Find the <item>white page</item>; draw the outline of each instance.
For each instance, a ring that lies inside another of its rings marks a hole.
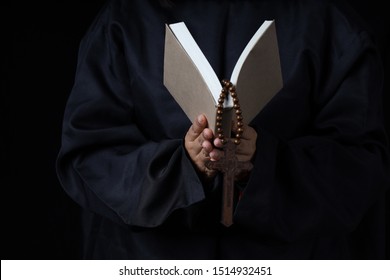
[[[217,103],[221,90],[221,84],[217,76],[206,58],[201,50],[188,30],[184,22],[178,22],[180,23],[170,24],[169,26],[176,37],[191,58],[201,74],[204,80],[210,89],[213,96]]]
[[[240,56],[233,70],[231,77],[231,82],[234,84],[238,83],[237,82],[240,71],[247,57],[251,51],[252,49],[257,43],[265,32],[271,25],[274,21],[275,20],[267,20],[263,22],[263,23],[248,43],[243,51]]]

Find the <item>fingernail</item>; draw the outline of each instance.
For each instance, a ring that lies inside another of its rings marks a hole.
[[[203,115],[199,115],[198,118],[197,117],[199,123],[202,124],[203,124],[204,120],[204,116]]]

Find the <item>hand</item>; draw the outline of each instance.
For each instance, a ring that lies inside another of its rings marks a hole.
[[[241,161],[250,161],[253,157],[255,153],[256,149],[257,133],[254,129],[246,124],[244,124],[243,129],[243,133],[241,136],[241,141],[239,145],[237,146],[236,151],[236,155],[238,160]],[[234,123],[232,129],[233,134],[235,134],[237,130],[237,127]]]
[[[187,132],[185,138],[185,148],[192,161],[196,167],[198,171],[202,174],[207,178],[211,178],[216,175],[216,171],[208,169],[205,165],[206,161],[212,160],[214,161],[219,159],[223,152],[218,148],[222,148],[222,143],[216,139],[215,139],[213,144],[214,135],[211,129],[207,128],[207,120],[206,116],[202,114],[197,117],[194,121],[192,125]]]
[[[241,139],[240,143],[236,148],[236,156],[238,160],[244,162],[251,161],[254,155],[256,150],[257,132],[251,127],[245,124],[244,123],[243,130],[244,130],[242,134],[240,139]],[[245,181],[249,178],[250,172],[251,170],[244,170],[237,174],[236,173],[235,180],[236,181]],[[232,130],[233,134],[235,134],[237,129],[238,128],[234,125],[233,124]]]

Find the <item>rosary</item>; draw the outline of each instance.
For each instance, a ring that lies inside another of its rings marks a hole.
[[[236,175],[243,171],[248,171],[252,168],[252,164],[249,162],[244,162],[238,161],[235,153],[236,149],[236,146],[240,144],[243,131],[243,119],[241,110],[235,87],[229,80],[222,80],[222,89],[218,101],[216,117],[216,135],[224,145],[223,147],[224,155],[219,161],[208,161],[206,164],[207,168],[219,171],[223,173],[222,209],[221,216],[221,222],[224,226],[228,227],[233,224],[234,190],[234,180]],[[237,129],[234,139],[225,137],[222,127],[223,104],[229,93],[233,99],[233,108],[235,112]]]

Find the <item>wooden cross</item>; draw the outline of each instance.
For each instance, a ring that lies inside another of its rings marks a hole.
[[[223,173],[224,178],[223,182],[222,205],[221,222],[224,226],[228,227],[233,224],[234,182],[235,176],[239,174],[242,171],[250,170],[252,166],[251,162],[244,162],[238,161],[235,153],[236,145],[228,138],[223,148],[224,152],[224,156],[220,160],[216,161],[210,161],[206,163],[207,168],[219,171]]]

